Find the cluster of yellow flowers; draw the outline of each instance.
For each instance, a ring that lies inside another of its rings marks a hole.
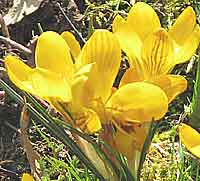
[[[158,120],[164,116],[168,109],[168,105],[174,98],[185,90],[187,86],[187,81],[183,76],[170,74],[170,72],[176,64],[182,63],[189,60],[196,50],[199,44],[200,38],[200,29],[196,22],[196,18],[194,10],[190,7],[186,8],[168,31],[161,27],[159,19],[155,11],[148,4],[141,2],[137,2],[131,9],[126,20],[119,15],[113,20],[112,32],[105,30],[96,30],[93,34],[81,49],[79,43],[70,32],[64,32],[60,35],[55,32],[50,31],[42,33],[38,39],[35,54],[35,68],[31,68],[21,61],[18,57],[11,55],[5,56],[5,63],[8,75],[13,83],[19,88],[45,100],[59,112],[68,121],[75,127],[89,133],[100,132],[100,136],[114,148],[124,154],[129,160],[133,160],[135,152],[140,152],[148,131],[149,124],[153,119]],[[118,88],[113,91],[112,87],[120,67],[121,57],[121,49],[125,52],[129,61],[130,67],[125,73]],[[190,147],[190,139],[186,139],[182,134],[181,139]],[[67,109],[72,115],[73,119],[70,118],[66,111]],[[112,126],[116,128],[112,131]],[[185,128],[179,131],[185,131]]]

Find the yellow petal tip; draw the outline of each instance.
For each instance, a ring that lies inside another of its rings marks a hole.
[[[189,126],[183,123],[183,125],[182,123],[180,127],[179,125],[179,133],[180,139],[181,141],[190,152],[197,157],[200,158],[200,135],[196,130]]]

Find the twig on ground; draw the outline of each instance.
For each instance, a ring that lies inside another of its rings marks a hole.
[[[5,174],[8,176],[18,178],[19,175],[17,173],[4,168],[0,167],[0,173]]]
[[[1,161],[0,162],[0,166],[13,163],[15,162],[12,160],[3,160]]]
[[[3,43],[9,44],[9,45],[14,47],[20,50],[29,55],[32,54],[32,51],[26,47],[21,44],[18,43],[13,40],[10,39],[3,36],[0,36],[0,41],[5,42]]]

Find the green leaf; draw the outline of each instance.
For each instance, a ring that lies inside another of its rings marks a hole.
[[[196,75],[196,80],[194,86],[193,99],[192,97],[191,107],[192,111],[190,115],[189,116],[190,120],[190,124],[195,128],[199,128],[200,126],[200,113],[199,115],[200,107],[200,59],[198,59],[198,63]]]

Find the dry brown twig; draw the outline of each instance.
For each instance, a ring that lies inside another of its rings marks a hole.
[[[26,54],[28,55],[32,54],[32,51],[26,47],[18,43],[13,40],[10,39],[10,36],[8,28],[6,24],[2,15],[1,13],[0,15],[0,23],[3,36],[0,36],[0,41],[4,42],[6,45],[8,49],[8,52],[11,52],[11,47],[14,47],[20,50]]]
[[[18,49],[25,53],[25,54],[30,55],[32,54],[32,51],[26,47],[21,44],[18,43],[13,40],[12,40],[9,38],[3,37],[5,36],[0,36],[0,41],[5,42],[3,43],[9,44],[9,45]]]

